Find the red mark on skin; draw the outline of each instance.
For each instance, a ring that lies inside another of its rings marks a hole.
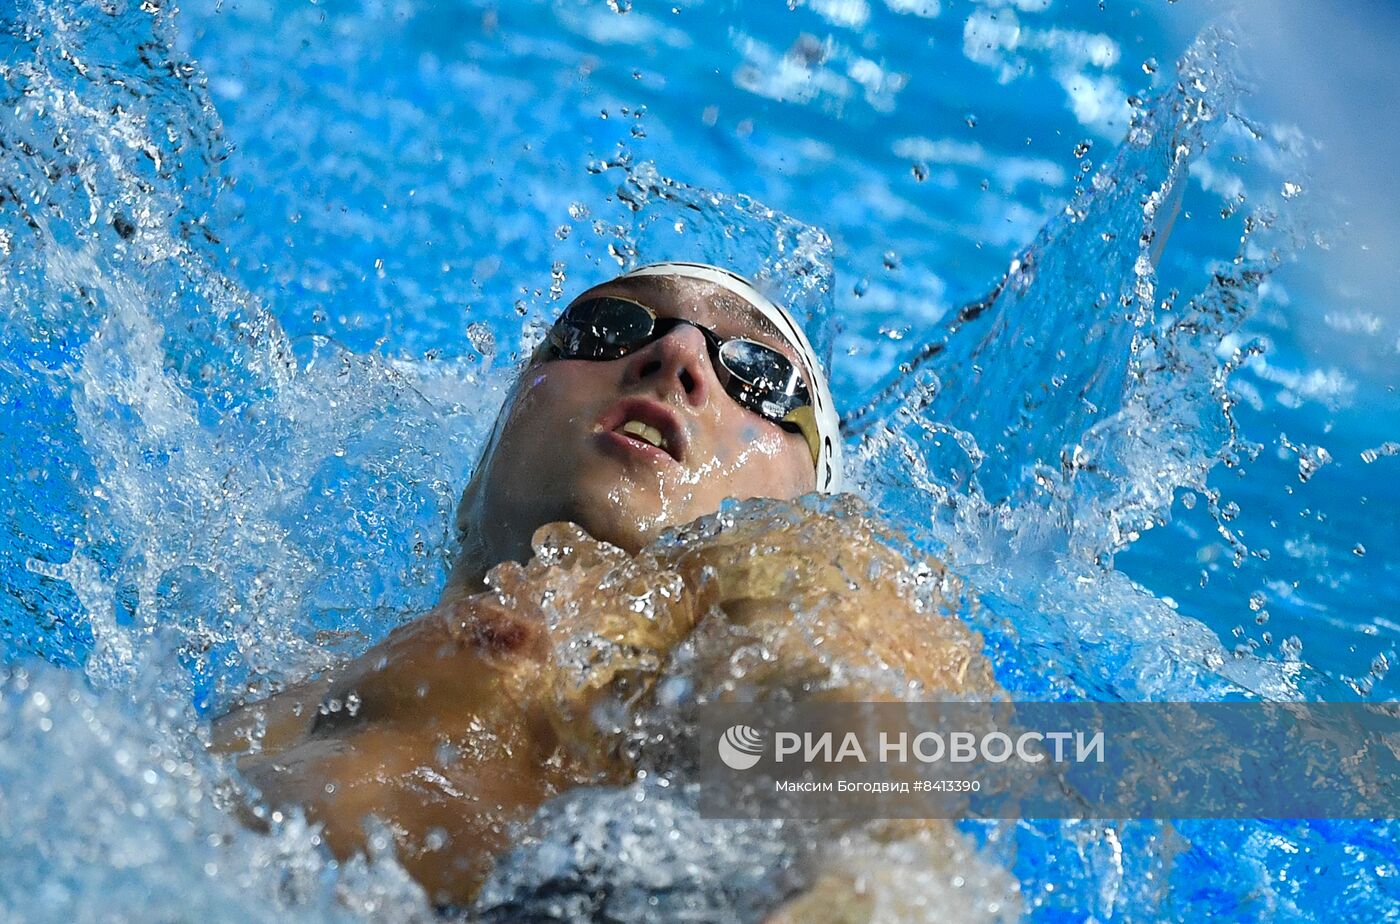
[[[546,636],[538,624],[523,619],[497,602],[478,600],[465,601],[457,607],[456,621],[461,633],[460,637],[467,646],[488,657],[497,657],[509,654],[542,656],[546,649]]]

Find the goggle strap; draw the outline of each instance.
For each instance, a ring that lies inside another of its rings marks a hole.
[[[783,416],[783,421],[792,423],[798,426],[808,445],[814,464],[819,460],[821,445],[814,405],[808,404],[797,407]]]

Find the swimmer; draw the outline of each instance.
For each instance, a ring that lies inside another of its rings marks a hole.
[[[726,498],[792,500],[815,491],[833,495],[841,489],[841,447],[836,408],[810,342],[792,316],[734,273],[702,264],[668,263],[643,267],[588,290],[572,300],[514,384],[457,509],[461,549],[438,605],[362,655],[315,680],[235,710],[214,723],[214,748],[238,755],[238,766],[269,806],[302,806],[339,859],[364,851],[370,816],[389,826],[398,859],[439,907],[468,908],[519,826],[548,800],[577,786],[626,784],[637,775],[612,729],[598,723],[603,704],[642,709],[682,643],[688,647],[684,669],[698,696],[789,694],[851,700],[934,699],[942,692],[984,698],[997,688],[977,635],[910,586],[908,566],[854,501],[817,510],[780,504],[773,524],[710,519]],[[814,875],[815,886],[769,916],[768,921],[870,920],[850,880],[835,868]],[[743,645],[768,654],[740,671],[733,655]]]

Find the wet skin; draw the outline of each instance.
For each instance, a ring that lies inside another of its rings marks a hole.
[[[793,498],[815,488],[812,460],[804,440],[740,407],[721,389],[699,331],[683,325],[629,357],[609,362],[553,361],[528,368],[458,509],[465,548],[438,606],[362,656],[311,683],[228,714],[214,726],[216,748],[243,753],[238,766],[270,805],[302,805],[340,858],[364,850],[363,820],[372,815],[391,826],[401,863],[439,904],[467,906],[519,825],[550,797],[582,783],[624,783],[635,774],[608,734],[588,719],[604,698],[642,707],[677,645],[687,640],[695,688],[719,697],[739,683],[759,692],[786,689],[863,701],[934,690],[986,692],[996,688],[977,638],[957,621],[927,612],[899,581],[905,562],[847,519],[809,513],[774,529],[743,525],[678,545],[643,548],[663,529],[713,513],[726,496]],[[666,315],[691,317],[725,336],[741,334],[784,347],[745,307],[701,282],[653,277],[609,283],[584,294],[627,294]],[[665,424],[670,452],[610,432],[620,408]],[[832,911],[832,920],[861,920],[840,877],[826,877],[803,901]],[[612,650],[613,656],[581,668],[572,654],[580,637]],[[769,657],[735,677],[732,656],[741,646],[760,646]],[[890,684],[879,690],[845,670],[840,689],[828,684],[832,659]],[[654,602],[647,615],[636,610],[640,597]]]
[[[533,531],[547,522],[565,521],[580,524],[593,536],[634,552],[667,527],[716,511],[724,497],[793,498],[815,489],[815,469],[803,438],[742,407],[723,391],[700,331],[684,324],[629,356],[613,361],[560,360],[532,363],[522,375],[495,440],[463,496],[457,518],[466,551],[453,573],[452,586],[477,588],[486,570],[503,560],[525,561]],[[578,296],[619,295],[644,303],[662,317],[683,317],[714,329],[721,337],[744,336],[772,345],[797,362],[796,354],[747,303],[717,286],[678,277],[642,277],[611,281]],[[610,430],[619,417],[641,417],[645,423],[667,423],[668,452]]]

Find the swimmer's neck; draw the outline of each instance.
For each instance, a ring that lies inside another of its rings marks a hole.
[[[529,539],[504,548],[478,540],[465,540],[452,568],[439,600],[439,605],[447,605],[488,589],[487,576],[491,569],[504,562],[511,561],[526,564],[535,554]]]
[[[447,605],[487,589],[486,575],[498,562],[487,562],[487,557],[464,548],[454,562],[439,600],[439,605]]]
[[[450,604],[488,589],[487,576],[492,569],[503,562],[510,561],[526,564],[534,557],[534,549],[529,539],[512,547],[502,548],[479,541],[465,540],[454,562],[439,600],[439,606]],[[624,547],[631,555],[640,551],[634,547]],[[558,523],[570,522],[561,518]]]

